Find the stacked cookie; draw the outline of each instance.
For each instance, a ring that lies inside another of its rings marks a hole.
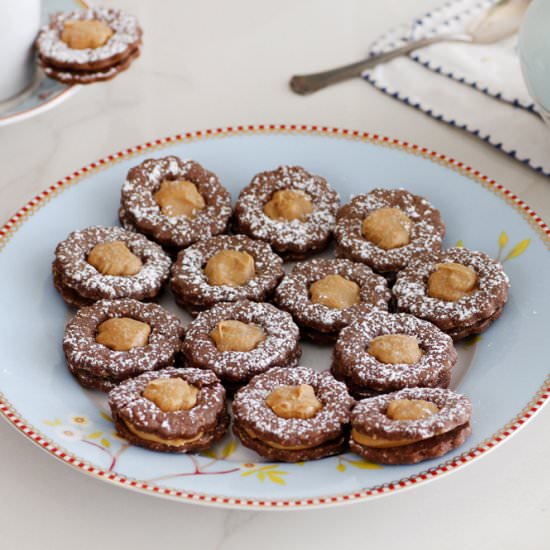
[[[300,260],[325,249],[330,240],[340,199],[336,191],[332,189],[324,178],[311,174],[302,168],[295,166],[283,166],[273,171],[263,172],[255,176],[249,185],[241,191],[234,212],[234,223],[235,231],[266,242],[285,260]]]
[[[302,335],[315,342],[323,344],[334,343],[342,329],[354,321],[375,310],[388,311],[391,295],[390,291],[384,278],[376,274],[367,266],[344,259],[317,258],[310,261],[297,264],[276,289],[274,301],[282,309],[290,312],[301,328]]]
[[[425,199],[402,189],[374,189],[339,208],[339,197],[326,180],[299,167],[284,167],[258,174],[241,192],[233,212],[229,194],[216,175],[196,162],[172,156],[146,160],[130,170],[122,188],[119,218],[123,227],[92,227],[72,233],[57,247],[52,269],[55,288],[69,305],[81,308],[66,328],[64,349],[70,371],[81,385],[109,392],[109,401],[119,433],[132,443],[163,452],[187,452],[205,449],[224,435],[229,427],[228,398],[232,397],[233,431],[243,444],[267,459],[293,462],[316,459],[351,450],[374,462],[391,464],[416,462],[440,456],[461,445],[470,433],[471,405],[467,398],[448,389],[458,356],[453,342],[485,330],[499,317],[507,300],[509,284],[500,264],[483,253],[462,248],[441,249],[445,227],[438,210]],[[301,366],[301,337],[323,346],[334,345],[330,373]],[[153,302],[168,283],[176,303],[194,318],[184,331],[179,318]],[[308,257],[326,249],[334,236],[336,257]],[[285,274],[284,261],[301,260]]]
[[[229,422],[224,388],[212,372],[192,368],[182,369],[168,368],[163,370],[147,372],[135,378],[127,379],[109,393],[109,403],[115,425],[120,435],[133,444],[157,451],[182,453],[206,449],[225,435]]]
[[[444,455],[462,445],[471,433],[471,403],[467,397],[453,392],[447,389],[427,388],[407,388],[395,393],[385,394],[358,402],[351,413],[351,422],[350,449],[373,463],[393,464],[412,464]]]
[[[202,239],[208,239],[213,236],[227,232],[232,212],[230,194],[221,184],[217,176],[194,161],[169,156],[164,158],[146,160],[129,171],[126,181],[122,186],[119,213],[120,222],[125,228],[142,233],[162,246],[174,257],[181,250]]]
[[[82,230],[73,232],[56,247],[52,269],[54,285],[67,304],[78,307],[91,304],[100,299],[132,298],[138,300],[152,300],[158,295],[170,274],[171,260],[162,248],[142,235],[130,232],[118,227],[93,226]]]
[[[299,330],[289,314],[267,303],[240,300],[235,302],[220,302],[208,310],[201,312],[189,326],[182,344],[182,351],[188,366],[210,370],[218,376],[228,391],[232,392],[247,384],[252,377],[267,371],[276,366],[292,367],[297,366],[302,353]]]
[[[281,368],[274,368],[261,375],[254,377],[251,382],[236,394],[233,404],[234,421],[233,430],[245,446],[254,450],[263,457],[272,460],[294,462],[316,459],[340,453],[347,447],[347,429],[354,401],[349,395],[344,384],[337,381],[327,372],[320,372],[304,367],[297,367],[293,369]]]
[[[87,84],[110,79],[128,68],[139,55],[142,33],[135,17],[119,10],[102,7],[95,7],[88,10],[54,14],[51,18],[49,24],[41,29],[36,41],[39,61],[46,75],[66,84]]]
[[[432,324],[407,314],[391,314],[381,311],[372,313],[342,330],[334,348],[331,371],[335,377],[344,381],[352,394],[358,399],[411,387],[438,387],[447,388],[450,384],[452,370],[457,361],[457,354],[451,338]]]
[[[92,305],[80,309],[67,326],[63,342],[63,347],[69,369],[82,386],[90,388],[109,391],[125,380],[145,372],[157,370],[174,365],[180,350],[183,331],[179,318],[158,305],[127,298],[116,300],[100,300]]]

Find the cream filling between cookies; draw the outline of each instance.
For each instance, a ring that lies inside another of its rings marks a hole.
[[[353,440],[362,445],[366,447],[381,448],[387,448],[403,446],[417,442],[422,440],[423,438],[412,439],[390,440],[382,438],[373,438],[359,432],[354,428],[353,428],[351,432],[351,436]]]
[[[153,434],[149,433],[139,430],[133,425],[124,419],[125,426],[135,435],[141,439],[148,441],[164,444],[177,447],[180,447],[190,443],[196,442],[203,436],[203,432],[201,432],[196,436],[192,438],[184,439],[186,438],[165,439]]]
[[[252,431],[246,428],[244,428],[245,431],[251,438],[260,440],[262,442],[271,447],[282,450],[291,450],[289,451],[298,450],[304,450],[314,448],[318,445],[307,445],[285,446],[268,440],[264,440]]]

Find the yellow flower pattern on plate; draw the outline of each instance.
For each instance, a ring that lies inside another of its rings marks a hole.
[[[286,482],[282,476],[288,475],[287,471],[280,470],[278,464],[270,464],[263,466],[257,468],[255,464],[247,463],[242,466],[248,469],[241,474],[242,477],[255,476],[257,480],[263,482],[267,480],[273,483],[285,486]]]

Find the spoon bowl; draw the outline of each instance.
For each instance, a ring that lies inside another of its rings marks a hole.
[[[498,42],[517,33],[520,27],[522,19],[532,0],[501,0],[493,6],[473,20],[468,26],[466,31],[471,37],[473,43],[482,44],[490,44]]]

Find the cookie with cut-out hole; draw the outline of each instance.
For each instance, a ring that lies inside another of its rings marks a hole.
[[[157,370],[174,365],[179,357],[184,330],[178,317],[155,303],[145,303],[132,299],[99,300],[92,305],[81,308],[67,325],[63,340],[63,348],[69,369],[78,381],[85,387],[108,391],[124,380],[148,371]]]

